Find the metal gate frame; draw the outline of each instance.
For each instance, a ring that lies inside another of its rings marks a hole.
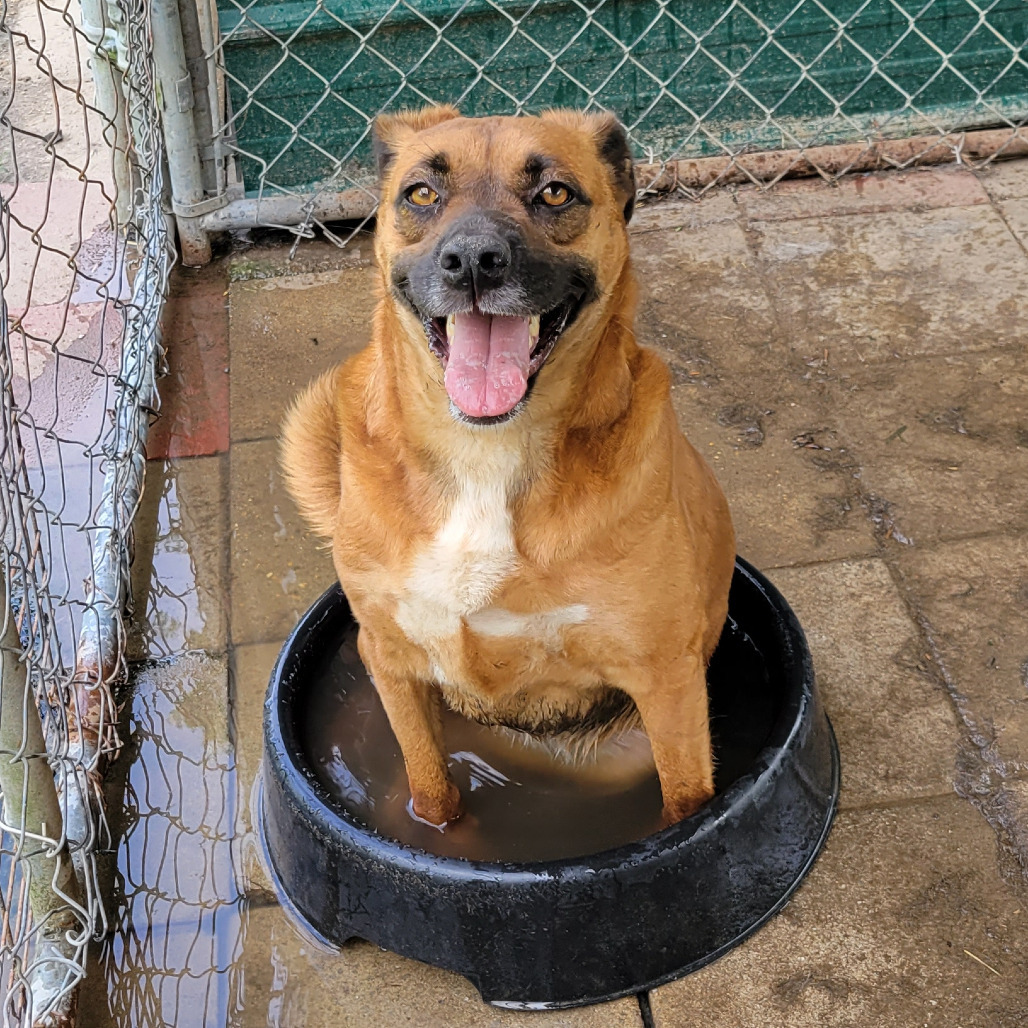
[[[377,198],[372,188],[361,182],[340,183],[335,176],[311,190],[267,189],[262,176],[256,196],[246,194],[239,170],[241,152],[234,136],[237,114],[232,113],[216,0],[154,0],[155,50],[169,163],[172,202],[184,265],[202,265],[210,259],[210,239],[215,233],[264,227],[288,229],[300,240],[321,231],[328,239],[343,246],[353,232],[336,233],[326,223],[365,220],[374,214]],[[674,154],[650,155],[636,166],[641,198],[675,191],[694,198],[717,186],[744,183],[767,189],[784,177],[820,176],[828,181],[848,173],[956,162],[978,167],[997,159],[1028,155],[1027,106],[1024,117],[995,109],[1001,127],[970,131],[929,120],[939,132],[892,140],[838,112],[838,129],[821,135],[832,139],[849,134],[854,141],[819,145],[784,145],[798,140],[796,128],[775,120],[775,110],[764,107],[766,120],[781,129],[782,149],[754,151],[729,139],[717,140],[720,156],[676,159]],[[396,0],[368,32],[347,25],[364,49],[373,50],[375,33],[393,17],[418,18],[443,36],[458,16],[449,14],[440,28],[410,0]],[[832,13],[832,0],[796,0],[789,17],[807,5],[834,21],[837,39],[856,46],[848,33],[859,13],[869,6],[870,0],[860,0],[846,17]],[[766,29],[769,46],[776,45],[776,26],[764,24],[743,0],[726,0],[716,24],[738,9]],[[918,34],[917,18],[929,12],[937,0],[926,0],[913,14],[897,0],[888,0],[910,24],[901,38]],[[607,0],[573,0],[584,25],[592,25]],[[1011,52],[1011,65],[1019,73],[1028,68],[1024,41],[1002,39]],[[999,0],[967,0],[978,21],[999,35],[987,19]],[[526,16],[504,13],[498,0],[485,0],[490,8],[510,19],[512,39]],[[270,37],[287,55],[300,35],[300,30],[286,38]],[[746,65],[732,73],[731,88],[747,92],[741,76]],[[908,95],[909,116],[896,123],[917,123],[918,107]],[[960,75],[951,63],[957,53],[940,53],[940,66]],[[698,53],[709,59],[701,36],[693,33],[698,42],[686,62]],[[235,0],[242,20],[254,4]],[[520,113],[525,103],[512,97],[510,113]],[[627,50],[624,58],[654,76]],[[526,0],[528,14],[540,7],[541,0]],[[797,62],[798,81],[808,77],[808,69]],[[876,74],[881,74],[879,62],[864,51]],[[311,5],[309,19],[322,10],[321,3]],[[374,112],[360,112],[367,120],[366,137]],[[439,102],[459,101],[461,97],[439,97]],[[658,3],[661,13],[671,4]]]
[[[107,840],[101,781],[108,762],[118,753],[118,692],[126,671],[124,618],[129,601],[132,528],[142,488],[147,430],[159,403],[155,384],[162,358],[160,323],[174,253],[165,210],[164,140],[152,68],[152,24],[146,0],[81,0],[79,21],[40,0],[26,0],[20,8],[0,5],[0,36],[9,88],[0,104],[0,128],[8,164],[0,197],[0,800],[0,857],[6,882],[0,901],[0,1022],[6,1027],[67,1028],[75,1023],[77,986],[84,976],[88,943],[107,929],[96,856]],[[108,369],[91,350],[83,360],[109,384],[109,405],[66,437],[55,374],[52,419],[37,424],[33,404],[34,374],[28,370],[30,343],[59,365],[69,313],[84,282],[102,313],[98,353],[105,347],[103,320],[110,313],[120,328],[120,360]],[[78,238],[56,248],[46,229],[54,219],[51,196],[62,184],[101,194],[109,224],[97,245],[109,249],[87,256],[79,209]],[[97,502],[77,521],[46,496],[46,475],[67,486],[61,449],[75,447],[90,476],[103,474]],[[35,311],[33,285],[42,255],[57,261],[71,284],[58,306],[63,316],[48,328],[26,328],[25,317]],[[27,66],[43,72],[57,129],[45,135],[27,121],[20,74]],[[55,585],[54,573],[67,558],[66,543],[83,532],[92,543],[88,580]],[[13,268],[30,267],[20,310],[11,312],[4,294]],[[62,113],[85,140],[85,156],[60,153]],[[42,221],[25,222],[19,191],[45,190]],[[54,68],[60,54],[43,12],[58,25],[72,56],[65,81]],[[28,154],[45,157],[40,177],[22,176],[19,162]],[[18,14],[36,18],[34,35],[18,27]],[[15,394],[18,375],[27,382],[27,397]],[[94,259],[111,266],[100,272],[87,262]],[[47,445],[58,457],[43,461]]]

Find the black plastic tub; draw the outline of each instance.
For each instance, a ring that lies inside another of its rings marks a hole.
[[[286,644],[273,674],[266,704],[262,807],[265,845],[273,873],[291,906],[321,937],[339,944],[356,937],[467,977],[490,1004],[518,1008],[559,1008],[608,1000],[665,982],[702,967],[745,939],[783,905],[809,869],[826,838],[836,808],[840,764],[834,735],[818,698],[809,652],[799,623],[782,597],[760,573],[739,559],[731,592],[730,619],[763,654],[773,698],[763,743],[751,765],[693,817],[638,841],[589,856],[522,864],[475,861],[433,855],[376,834],[334,800],[309,764],[298,736],[298,716],[317,666],[355,625],[340,588],[328,590],[305,615]],[[712,709],[728,721],[754,719],[749,703],[734,710],[731,675],[711,692]],[[711,668],[731,657],[723,651],[733,637],[726,632]]]

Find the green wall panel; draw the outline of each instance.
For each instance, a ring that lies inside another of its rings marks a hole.
[[[477,115],[596,103],[617,113],[628,126],[639,155],[702,156],[730,151],[815,145],[874,136],[891,137],[999,125],[1028,118],[1028,1],[984,0],[978,7],[965,0],[758,0],[740,4],[707,0],[608,0],[595,8],[591,22],[578,4],[434,0],[412,10],[376,0],[328,0],[318,3],[257,0],[242,8],[233,0],[220,0],[219,13],[235,130],[246,188],[251,194],[261,185],[301,189],[333,179],[342,184],[369,179],[368,118],[381,110],[455,101],[467,115]]]

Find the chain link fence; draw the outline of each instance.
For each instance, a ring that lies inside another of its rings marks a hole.
[[[132,520],[139,501],[147,428],[157,406],[155,378],[160,351],[159,322],[172,255],[162,206],[164,153],[153,71],[151,20],[145,0],[49,3],[45,0],[6,0],[0,7],[0,520],[0,801],[0,1018],[4,1026],[72,1025],[89,941],[107,930],[96,857],[108,838],[100,787],[105,766],[119,749],[117,689],[125,670],[123,613],[128,603]]]
[[[200,15],[192,29],[183,22],[184,64],[204,68],[207,98],[187,145],[202,156],[193,170],[172,163],[172,182],[185,260],[200,263],[209,232],[263,226],[289,228],[299,239],[319,232],[342,245],[350,236],[330,223],[370,216],[376,203],[370,157],[370,124],[380,110],[448,102],[470,115],[533,112],[551,105],[610,110],[626,124],[638,158],[643,194],[678,190],[694,197],[724,183],[749,182],[765,187],[788,175],[820,175],[828,179],[853,171],[957,160],[974,164],[1028,153],[1028,14],[1023,0],[505,0],[200,0]]]
[[[72,1025],[89,940],[108,930],[96,853],[110,843],[100,791],[105,766],[119,749],[118,687],[125,674],[133,520],[140,506],[147,429],[159,406],[154,382],[161,363],[160,319],[171,262],[168,212],[177,222],[180,255],[190,265],[209,261],[213,234],[261,227],[287,228],[297,244],[317,233],[342,246],[375,209],[369,127],[379,111],[446,101],[470,115],[529,112],[556,105],[611,110],[627,125],[637,155],[642,194],[678,191],[694,197],[725,183],[773,184],[788,174],[822,175],[954,160],[975,164],[1028,153],[1028,4],[1017,0],[427,0],[0,0],[0,605],[0,1018],[5,1026]],[[184,916],[234,918],[235,893],[226,885],[233,829],[221,805],[194,810],[196,784],[227,759],[219,750],[191,763],[167,719],[182,697],[141,693],[134,741],[140,770],[119,791],[126,808],[152,812],[117,826],[131,854],[193,843],[217,869],[212,895],[126,878],[114,902],[151,910],[149,936],[111,935],[99,965],[126,1025],[152,1020],[164,989],[190,986],[179,1020],[203,1008],[212,1024],[230,1020],[235,1001],[216,979],[234,953],[196,950],[201,924],[181,961],[171,926]],[[124,975],[135,967],[147,986],[141,992]]]
[[[183,1028],[211,1028],[248,1023],[243,1013],[243,971],[239,963],[247,938],[232,849],[234,832],[232,795],[222,785],[234,772],[234,757],[223,726],[196,702],[195,683],[218,669],[219,660],[196,652],[176,660],[173,682],[158,660],[134,669],[130,719],[131,731],[124,756],[110,773],[111,826],[118,843],[120,868],[107,901],[120,922],[97,951],[97,972],[106,985],[107,1008],[100,1013],[106,1028],[145,1028],[173,1025]]]

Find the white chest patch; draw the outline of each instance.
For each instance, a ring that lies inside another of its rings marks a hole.
[[[468,627],[480,635],[490,637],[530,637],[551,645],[559,644],[561,631],[566,626],[582,624],[588,620],[589,610],[585,604],[573,604],[544,611],[528,613],[517,613],[495,607],[488,607],[473,613],[467,618]]]
[[[487,607],[497,590],[515,569],[518,562],[509,503],[513,475],[500,473],[480,478],[470,476],[465,479],[445,521],[434,538],[417,556],[399,601],[396,616],[397,624],[412,642],[419,643],[445,638],[459,631],[461,619]]]

